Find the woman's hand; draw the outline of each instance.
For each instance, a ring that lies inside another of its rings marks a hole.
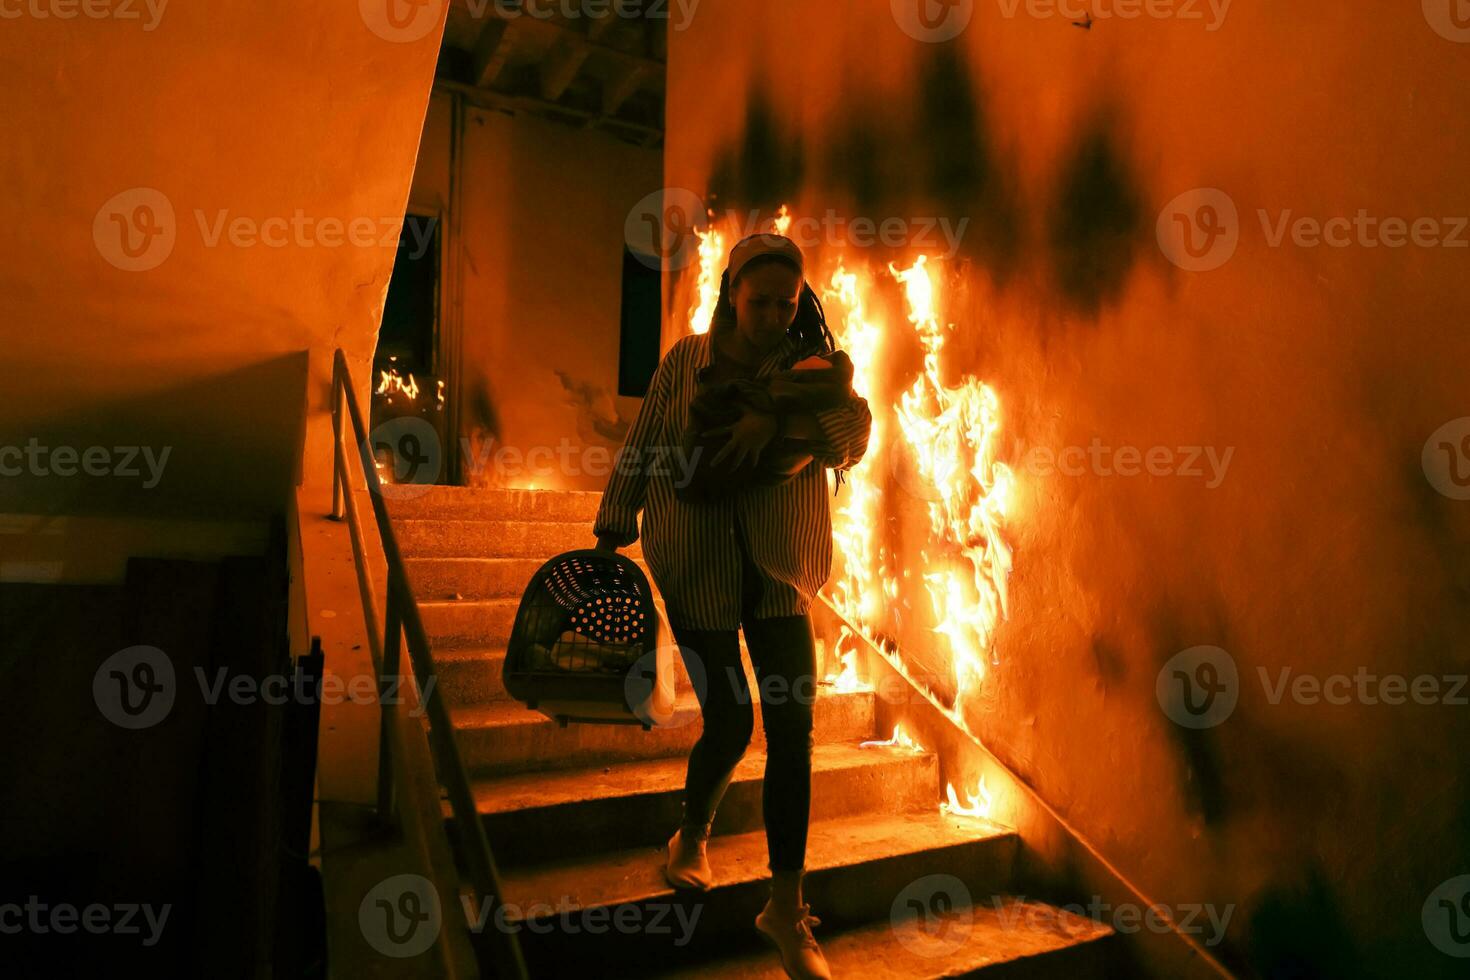
[[[709,465],[717,466],[727,458],[733,459],[732,468],[737,470],[748,461],[753,465],[758,464],[761,452],[774,438],[778,430],[778,419],[774,416],[746,408],[737,422],[710,430],[709,434],[729,433],[729,441],[716,454]]]
[[[602,536],[597,539],[595,550],[613,553],[617,553],[618,545],[614,539],[608,536]]]

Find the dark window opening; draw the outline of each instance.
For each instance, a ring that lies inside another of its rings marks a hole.
[[[435,369],[435,347],[438,306],[440,242],[437,216],[408,214],[405,219],[384,308],[375,362],[387,362],[396,367],[400,373],[431,374]]]
[[[444,483],[449,479],[450,465],[444,373],[439,344],[439,309],[442,239],[437,215],[409,214],[405,217],[384,307],[373,365],[371,421],[371,439],[380,477],[389,483]]]
[[[625,247],[623,261],[618,387],[619,395],[641,397],[645,395],[659,361],[661,337],[661,264],[658,258],[637,253]]]

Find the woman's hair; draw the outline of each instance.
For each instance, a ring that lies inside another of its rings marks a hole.
[[[787,332],[803,350],[809,347],[818,348],[818,353],[830,353],[837,347],[826,321],[824,309],[814,290],[803,278],[795,319]],[[736,316],[731,293],[728,268],[722,275],[718,300],[714,317],[717,324],[735,325]],[[759,256],[753,259],[742,268],[742,273],[765,262],[786,262],[778,257]]]

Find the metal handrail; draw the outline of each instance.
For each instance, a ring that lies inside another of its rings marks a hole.
[[[404,638],[415,680],[428,718],[427,745],[439,785],[447,792],[468,880],[485,923],[493,923],[502,894],[499,874],[459,751],[449,710],[437,693],[439,685],[419,607],[409,583],[401,551],[389,517],[374,454],[355,393],[344,352],[339,348],[334,355],[332,408],[334,440],[333,519],[348,521],[369,639],[382,693],[401,687],[396,681]],[[364,540],[343,439],[343,407],[356,444],[361,471],[368,490],[388,572],[385,615],[380,615],[366,558]],[[492,927],[481,933],[483,948],[478,952],[481,976],[525,980],[527,972],[516,934]],[[393,821],[393,751],[397,720],[394,697],[380,696],[381,720],[377,810],[384,819]],[[381,635],[376,624],[385,623]],[[422,733],[423,725],[412,726]]]

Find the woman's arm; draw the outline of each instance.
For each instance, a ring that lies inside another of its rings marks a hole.
[[[793,437],[809,438],[824,443],[820,450],[814,453],[814,459],[823,465],[836,470],[847,470],[857,465],[865,455],[870,434],[872,418],[866,399],[854,394],[847,403],[834,408],[790,415],[787,419],[786,434]]]
[[[652,443],[663,431],[663,422],[672,388],[676,356],[681,346],[676,343],[660,362],[622,448],[618,453],[594,523],[594,532],[600,548],[621,547],[632,544],[638,537],[637,515],[643,508],[646,496]]]

